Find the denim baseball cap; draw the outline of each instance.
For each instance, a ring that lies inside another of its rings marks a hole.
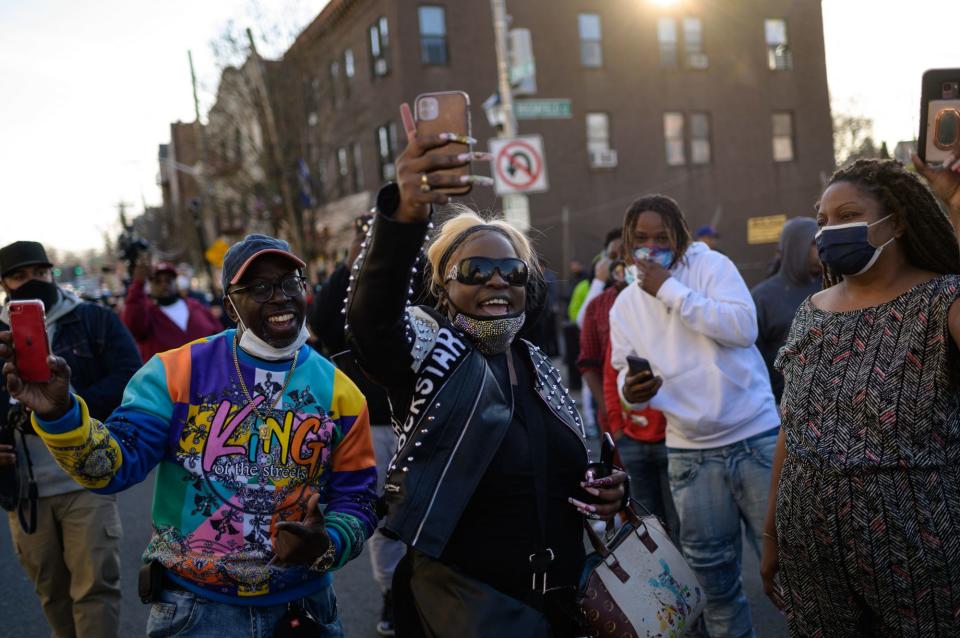
[[[305,262],[292,253],[290,246],[287,241],[261,234],[251,234],[229,248],[224,257],[221,279],[223,289],[225,292],[228,286],[239,282],[245,271],[256,258],[266,254],[276,254],[285,257],[298,268],[305,268]]]

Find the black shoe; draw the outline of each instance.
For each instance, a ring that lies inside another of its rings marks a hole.
[[[389,637],[395,636],[395,632],[393,620],[393,609],[392,594],[389,589],[383,596],[383,605],[381,615],[381,619],[376,626],[376,631],[380,636]]]

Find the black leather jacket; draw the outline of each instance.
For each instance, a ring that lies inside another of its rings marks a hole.
[[[399,438],[398,453],[390,465],[384,488],[388,511],[384,529],[433,559],[441,555],[478,483],[499,446],[512,420],[513,396],[505,397],[484,355],[476,349],[469,338],[433,309],[409,305],[411,277],[420,276],[413,268],[428,230],[428,224],[396,222],[381,212],[374,221],[352,274],[351,295],[347,306],[348,342],[367,374],[389,391],[395,428]],[[536,346],[524,341],[522,351],[530,356],[536,392],[555,417],[546,427],[569,427],[583,440],[582,420],[556,369]]]

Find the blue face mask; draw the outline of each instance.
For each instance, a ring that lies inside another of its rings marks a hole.
[[[669,268],[673,260],[673,252],[668,249],[658,249],[652,250],[645,247],[634,249],[634,256],[636,260],[646,260],[653,261],[660,264],[663,268]]]
[[[892,242],[897,237],[893,237],[878,248],[868,242],[868,231],[870,227],[885,221],[892,216],[889,215],[873,223],[859,222],[822,227],[816,235],[816,242],[820,259],[831,271],[843,275],[856,276],[862,274],[875,264],[885,246]]]

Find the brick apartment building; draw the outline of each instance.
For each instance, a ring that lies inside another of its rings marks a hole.
[[[541,251],[558,271],[570,258],[588,259],[598,251],[605,231],[620,224],[624,210],[634,198],[649,192],[663,192],[678,199],[693,227],[714,222],[721,235],[721,248],[738,263],[749,283],[758,280],[772,255],[779,221],[773,215],[808,215],[833,162],[831,121],[825,67],[820,3],[785,0],[681,0],[668,8],[649,0],[510,0],[511,28],[529,28],[536,67],[536,94],[523,97],[569,99],[570,117],[519,120],[519,133],[543,135],[550,191],[530,196],[531,225]],[[392,160],[403,143],[397,106],[423,92],[458,89],[471,95],[473,131],[482,149],[495,134],[480,105],[496,90],[493,26],[488,1],[333,0],[306,28],[279,61],[284,70],[272,96],[286,156],[302,164],[297,188],[310,188],[318,227],[334,237],[346,232],[351,216],[368,208],[379,185],[393,176]],[[476,188],[467,201],[484,210],[502,208],[490,190]],[[562,209],[568,209],[568,234],[562,227]]]

